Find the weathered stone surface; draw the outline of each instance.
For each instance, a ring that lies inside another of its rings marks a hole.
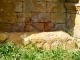
[[[26,23],[26,27],[25,30],[26,32],[30,32],[31,30],[31,23]]]
[[[16,32],[14,31],[19,32],[24,32],[25,27],[25,23],[15,23],[13,24],[12,25],[12,32]]]
[[[23,2],[23,12],[26,12],[30,13],[31,11],[31,2],[25,1],[27,2]]]
[[[15,12],[15,2],[0,2],[0,12]]]
[[[78,14],[76,14],[75,21],[75,25],[80,25],[80,15]]]
[[[14,2],[16,0],[0,0],[0,2]]]
[[[32,13],[19,13],[17,14],[18,20],[18,22],[21,23],[30,23],[32,18]]]
[[[66,25],[64,24],[56,24],[54,29],[52,28],[51,27],[52,31],[56,30],[54,31],[58,30],[62,30],[65,31],[66,29]]]
[[[39,31],[44,31],[44,23],[32,23],[34,24],[30,23],[26,23],[26,29],[24,29],[28,32]]]
[[[77,38],[80,38],[80,32],[79,34],[80,30],[80,25],[75,25],[74,28],[74,32],[73,36]]]
[[[15,12],[22,12],[22,2],[15,2]]]
[[[28,1],[37,2],[44,2],[48,1],[53,2],[65,2],[65,0],[29,0]],[[27,1],[27,0],[15,0],[18,1]]]
[[[0,33],[0,43],[4,42],[8,37],[8,33]]]
[[[67,22],[68,28],[74,28],[75,25],[80,25],[80,17],[79,19],[80,15],[78,14],[69,14],[68,12],[67,16],[67,20],[68,24]]]
[[[78,3],[80,0],[66,0],[66,2],[73,3]]]
[[[0,32],[11,32],[11,24],[1,24],[0,22]]]
[[[58,2],[65,2],[65,0],[45,0],[47,1]]]
[[[66,14],[64,13],[51,13],[51,22],[60,23],[65,23],[66,18]]]
[[[75,3],[67,3],[65,4],[67,11],[67,12],[72,13],[77,13],[77,9],[76,8]]]
[[[44,2],[26,2],[28,1],[24,2],[23,8],[23,12],[46,12],[46,3]]]
[[[75,24],[75,22],[76,14],[72,14],[68,13],[67,16],[67,25],[69,29],[73,29],[73,28]]]
[[[7,13],[20,12],[22,12],[22,2],[9,1],[2,1],[4,2],[0,2],[0,12],[2,12],[5,13],[3,12]]]
[[[46,22],[50,21],[50,13],[18,13],[18,18],[19,22],[25,22],[27,23],[30,22],[28,23],[33,22]]]
[[[73,49],[77,48],[77,46],[76,42],[75,42],[73,37],[72,37],[68,34],[62,31],[58,31],[54,32],[47,32],[37,33],[29,35],[24,36],[23,34],[24,38],[23,37],[24,41],[24,44],[29,44],[29,42],[35,43],[36,46],[44,49],[46,48],[47,49],[54,49],[58,47],[59,46],[64,47],[64,49],[71,49],[69,48]]]
[[[66,11],[64,7],[64,4],[62,3],[58,3],[48,2],[47,5],[47,12],[65,12]]]
[[[33,13],[31,17],[32,18],[32,22],[46,22],[50,21],[50,13]]]
[[[46,12],[46,3],[44,2],[32,2],[31,4],[31,8],[32,12]]]
[[[8,40],[5,41],[8,42],[13,42],[15,44],[19,44],[17,45],[22,44],[23,44],[23,40],[21,36],[22,34],[23,36],[23,33],[19,33],[15,32],[14,33],[10,33],[9,36]]]
[[[17,14],[15,13],[0,13],[0,22],[3,23],[13,23],[17,22]]]
[[[51,22],[46,22],[44,27],[44,31],[53,31],[55,28],[55,23]]]

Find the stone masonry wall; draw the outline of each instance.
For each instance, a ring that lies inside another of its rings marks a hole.
[[[48,31],[61,30],[65,30],[69,28],[69,29],[76,29],[76,27],[79,27],[80,23],[79,25],[80,21],[79,20],[80,14],[79,9],[80,11],[80,3],[79,5],[80,0],[0,0],[0,32],[27,32],[42,31]],[[75,32],[77,31],[72,31]],[[74,27],[75,25],[75,28]]]
[[[56,0],[0,0],[0,32],[27,32],[42,31],[49,31],[60,30],[64,30],[66,29],[65,25],[66,27],[66,11],[64,6],[64,2],[66,1],[62,0],[58,0],[60,1]]]

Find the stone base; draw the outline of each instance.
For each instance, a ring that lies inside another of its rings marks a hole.
[[[6,42],[12,42],[16,45],[25,45],[33,43],[38,47],[44,49],[49,49],[47,50],[56,49],[58,47],[62,47],[62,48],[67,50],[74,49],[78,48],[77,42],[75,41],[73,37],[72,37],[68,34],[66,32],[60,31],[57,31],[53,32],[32,32],[28,33],[30,32],[26,32],[20,33],[22,32],[18,33],[14,32],[15,33],[11,33],[5,34],[7,33],[1,33],[0,36],[0,41],[1,43],[5,41],[6,40]],[[6,38],[7,38],[8,39],[6,39]]]

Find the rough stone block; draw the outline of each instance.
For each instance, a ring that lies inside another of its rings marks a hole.
[[[55,23],[51,22],[46,22],[45,24],[45,28],[44,26],[45,30],[43,31],[52,31],[52,29],[55,29]]]
[[[8,37],[8,33],[0,33],[0,43],[4,42]]]
[[[12,42],[16,45],[18,45],[21,44],[19,45],[23,44],[23,40],[21,36],[22,34],[23,36],[23,33],[19,33],[13,32],[15,33],[10,33],[9,36],[8,40],[5,42]]]
[[[55,27],[54,31],[55,30],[61,30],[65,31],[66,29],[66,25],[64,24],[56,24]]]
[[[50,13],[33,13],[31,19],[32,17],[32,22],[46,22],[50,21]]]
[[[18,21],[21,22],[27,22],[25,23],[32,22],[46,22],[50,21],[50,13],[18,13]]]
[[[17,22],[17,17],[16,13],[0,13],[0,22],[3,23],[12,23]]]
[[[31,22],[32,17],[31,19],[32,15],[32,13],[19,13],[17,14],[18,18],[18,22],[22,23],[20,22],[27,22],[25,23]]]
[[[25,31],[29,32],[40,31],[44,31],[44,23],[31,23],[33,24],[29,23],[26,23],[26,27]]]
[[[0,2],[14,2],[16,0],[0,0]]]
[[[27,2],[23,2],[23,12],[31,12],[31,2],[25,1]]]
[[[26,23],[25,31],[28,32],[32,31],[31,30],[31,23]]]
[[[54,2],[65,2],[65,0],[51,0]]]
[[[72,13],[77,13],[77,9],[76,8],[75,3],[67,3],[65,4],[67,11],[67,12]]]
[[[22,12],[22,2],[15,2],[15,12]]]
[[[32,2],[31,5],[31,11],[34,12],[46,12],[46,2]]]
[[[11,32],[11,24],[1,24],[0,22],[0,32]]]
[[[37,0],[40,1],[47,2],[45,1],[52,2],[65,2],[65,0]]]
[[[78,3],[80,0],[66,0],[66,2],[73,3]]]
[[[76,14],[72,14],[68,13],[67,16],[67,25],[69,29],[73,29],[75,24],[75,22]]]
[[[12,32],[24,32],[25,24],[26,23],[14,23],[16,24],[12,24]]]
[[[15,2],[0,2],[0,12],[15,12]]]
[[[65,12],[66,11],[63,3],[59,3],[47,2],[47,12]]]
[[[48,49],[50,50],[50,49],[54,49],[58,47],[60,47],[60,48],[67,49],[68,50],[70,48],[71,48],[70,50],[72,50],[72,49],[77,49],[78,47],[75,41],[74,41],[74,38],[70,36],[70,35],[62,31],[55,31],[55,32],[40,32],[40,33],[38,32],[38,33],[30,34],[30,35],[26,35],[26,36],[24,35],[23,36],[25,36],[25,38],[23,38],[24,39],[24,43],[26,45],[26,44],[29,44],[29,42],[31,43],[31,42],[35,42],[35,45],[37,45],[37,47],[39,47],[39,48]],[[71,46],[69,46],[70,44]],[[27,36],[29,36],[27,37]],[[68,47],[70,47],[68,48]],[[28,43],[27,43],[28,42]],[[71,44],[72,44],[72,45]]]
[[[46,2],[27,2],[27,1],[23,3],[23,12],[46,12]]]
[[[66,14],[64,13],[51,13],[51,21],[55,23],[65,23],[66,18]]]
[[[20,12],[22,12],[22,2],[13,2],[15,1],[11,2],[5,1],[7,2],[0,2],[0,12],[1,12],[5,13],[3,12],[7,13]]]
[[[64,24],[55,24],[55,28],[51,28],[51,31],[61,30],[65,31],[66,29],[66,25]]]

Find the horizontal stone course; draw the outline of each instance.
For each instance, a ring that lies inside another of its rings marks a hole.
[[[0,13],[0,23],[16,23],[17,21],[17,14],[15,13]]]
[[[46,12],[46,2],[27,2],[27,1],[23,3],[23,12]]]

